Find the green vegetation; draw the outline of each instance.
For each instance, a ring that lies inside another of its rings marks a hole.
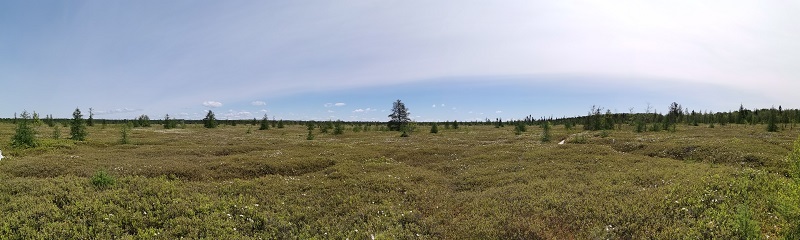
[[[204,127],[207,128],[216,128],[218,125],[217,121],[213,112],[214,111],[209,110],[207,113],[207,114],[203,120]]]
[[[97,171],[91,178],[91,184],[96,187],[100,189],[106,189],[112,187],[115,183],[115,179],[110,175],[104,171]]]
[[[269,128],[269,126],[267,114],[264,114],[264,116],[261,121],[260,124],[259,130],[268,130]]]
[[[553,139],[566,139],[566,144],[509,134],[516,129],[495,128],[496,122],[462,122],[462,127],[433,134],[411,134],[404,138],[366,123],[288,121],[284,129],[243,134],[251,125],[228,126],[207,130],[201,121],[189,121],[184,129],[136,128],[131,131],[126,122],[109,120],[109,128],[88,128],[91,138],[82,142],[38,137],[38,147],[2,149],[11,158],[0,161],[0,223],[0,236],[16,239],[177,239],[181,238],[242,239],[542,239],[782,239],[799,239],[800,231],[800,130],[788,124],[796,116],[789,110],[774,111],[778,132],[766,132],[769,111],[736,112],[684,114],[669,121],[668,131],[637,131],[639,119],[649,126],[655,124],[663,128],[664,114],[599,114],[600,130],[581,130],[584,126],[566,127],[567,123],[594,123],[587,118],[507,120],[506,124],[538,124]],[[328,134],[313,135],[314,127],[335,129],[335,125],[359,126],[362,130],[340,135]],[[24,115],[14,123],[0,121],[0,136],[12,136],[25,119]],[[49,125],[29,126],[35,132],[47,131]],[[0,146],[12,146],[13,138],[0,139]],[[720,118],[729,123],[708,129],[707,124],[720,124]],[[405,131],[416,131],[410,122]]]
[[[542,133],[540,139],[541,142],[546,143],[551,141],[552,136],[551,131],[552,127],[549,121],[548,122],[544,122],[541,127],[542,129]]]
[[[404,104],[401,100],[397,100],[393,103],[392,112],[388,117],[390,118],[388,125],[389,130],[394,131],[402,131],[405,136],[406,134],[408,124],[411,120],[409,116],[410,114]]]
[[[73,113],[73,118],[71,122],[70,129],[70,138],[73,140],[80,141],[84,141],[87,135],[87,131],[86,128],[81,112],[77,107]]]
[[[35,139],[36,132],[30,122],[30,117],[26,110],[21,114],[22,120],[15,120],[17,126],[16,127],[15,134],[12,136],[10,145],[15,148],[33,148],[38,146],[39,144],[38,140]]]
[[[435,134],[439,132],[438,129],[438,124],[435,122],[433,122],[431,127],[430,132],[431,133]]]
[[[120,128],[120,138],[119,143],[122,144],[126,144],[130,143],[130,142],[129,138],[130,128],[128,124],[122,124]]]
[[[169,117],[169,114],[167,114],[164,119],[163,124],[164,129],[172,129],[177,128],[178,124],[177,120],[173,119]]]

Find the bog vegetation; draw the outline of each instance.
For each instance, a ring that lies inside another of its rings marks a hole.
[[[84,238],[245,238],[260,239],[307,238],[356,239],[539,239],[718,238],[723,239],[800,238],[800,145],[797,110],[767,109],[711,113],[689,111],[674,103],[667,113],[613,113],[596,106],[584,117],[507,120],[430,123],[410,121],[405,106],[399,100],[393,105],[406,113],[393,115],[391,122],[294,121],[274,120],[217,120],[210,110],[204,120],[150,119],[146,115],[127,120],[92,119],[88,125],[77,108],[72,119],[54,119],[49,114],[42,125],[37,113],[0,121],[1,147],[6,158],[0,161],[0,236],[22,239]],[[62,136],[60,126],[71,130]],[[258,123],[260,131],[251,131]]]

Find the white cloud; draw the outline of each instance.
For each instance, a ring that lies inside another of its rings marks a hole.
[[[325,102],[324,107],[341,107],[346,105],[346,103],[338,102],[340,103],[326,103]]]
[[[98,115],[114,114],[119,113],[127,113],[131,112],[142,111],[142,109],[138,109],[122,108],[117,108],[119,109],[105,110],[99,110],[93,111],[93,114]]]
[[[345,106],[347,104],[343,103],[339,102],[341,103],[335,103],[334,106],[339,107]]]
[[[213,101],[205,101],[204,103],[203,101],[203,106],[215,108],[221,107],[223,104],[221,102]]]
[[[230,110],[223,116],[227,119],[247,119],[252,118],[252,113],[247,111],[238,111]]]
[[[503,112],[504,111],[502,111],[499,110],[494,113],[499,114]]]
[[[436,107],[435,103],[433,106],[432,104],[432,108],[435,108]]]
[[[363,109],[357,109],[352,112],[357,113],[362,113],[366,111]]]
[[[333,113],[336,111],[331,110],[327,110],[328,113]]]
[[[250,105],[257,106],[265,106],[266,104],[266,102],[262,101],[254,101],[250,103],[252,104]]]

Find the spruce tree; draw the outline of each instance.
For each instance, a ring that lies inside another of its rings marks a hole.
[[[130,142],[129,139],[130,126],[126,123],[127,124],[122,124],[120,131],[120,144],[127,144]]]
[[[35,138],[36,132],[34,128],[30,124],[30,117],[26,110],[21,115],[22,120],[17,120],[17,125],[15,133],[11,140],[11,146],[15,148],[33,148],[38,146],[39,144]]]
[[[282,120],[283,119],[279,120],[277,124],[277,128],[284,128],[284,124]]]
[[[175,119],[171,119],[168,114],[165,117],[163,125],[165,129],[172,129],[177,127],[177,122]]]
[[[388,125],[389,130],[396,131],[403,131],[407,125],[411,120],[409,117],[410,114],[404,104],[400,100],[396,100],[393,104],[392,113],[387,116],[391,119],[389,120]]]
[[[774,108],[774,106],[770,111],[768,121],[767,131],[770,132],[776,132],[778,131],[778,127],[776,123],[776,112]]]
[[[438,133],[438,127],[436,122],[434,122],[431,127],[430,132],[430,133],[434,133],[434,134]]]
[[[81,111],[80,111],[77,107],[73,113],[73,118],[71,122],[70,131],[71,140],[84,141],[87,135],[85,123],[82,117]]]
[[[269,126],[267,114],[265,114],[260,123],[260,127],[259,130],[268,130],[269,128]]]
[[[342,126],[342,122],[339,120],[337,120],[334,125],[333,134],[334,135],[340,135],[344,133],[344,127]]]
[[[214,114],[213,111],[209,110],[205,118],[203,120],[205,129],[206,128],[216,128],[218,124],[217,122]]]
[[[88,109],[90,110],[90,115],[87,121],[87,126],[94,126],[93,114],[93,110],[92,108]]]
[[[550,131],[551,129],[551,125],[549,121],[547,121],[542,125],[542,129],[541,142],[549,142],[551,139],[551,135]]]

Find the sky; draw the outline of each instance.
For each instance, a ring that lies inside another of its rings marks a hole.
[[[172,118],[202,119],[210,109],[220,119],[273,118],[277,119],[386,121],[394,100],[402,99],[415,121],[511,119],[586,115],[593,105],[616,112],[644,112],[648,105],[661,113],[674,101],[691,110],[716,111],[777,107],[800,109],[800,1],[626,1],[542,1],[534,0],[482,1],[463,0],[251,1],[170,0],[112,1],[0,0],[0,119],[26,111],[68,119],[77,107],[87,116],[90,107],[96,118],[131,119],[144,114],[155,120],[169,114]]]

